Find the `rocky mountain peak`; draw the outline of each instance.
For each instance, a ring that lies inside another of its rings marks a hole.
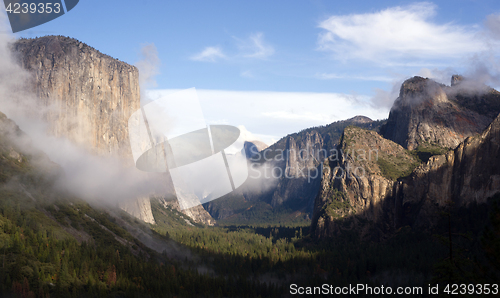
[[[401,87],[399,96],[395,103],[395,106],[397,103],[399,108],[403,106],[417,107],[423,103],[430,105],[441,102],[447,102],[446,94],[442,87],[444,86],[430,79],[417,76],[409,79],[404,82]]]
[[[500,111],[500,96],[490,92],[488,94],[463,90],[463,77],[456,75],[452,77],[452,87],[440,84],[430,79],[416,76],[407,80],[402,84],[399,96],[395,101],[391,110],[387,123],[381,130],[382,135],[408,149],[413,150],[420,146],[436,146],[444,148],[454,148],[466,138],[482,131]],[[474,105],[481,104],[479,108]]]
[[[339,148],[342,152],[339,159],[326,159],[323,165],[323,174],[313,213],[312,230],[316,238],[331,237],[343,230],[359,229],[361,238],[378,239],[406,225],[416,228],[428,229],[436,226],[440,214],[451,202],[458,208],[487,203],[488,199],[500,192],[500,147],[499,143],[500,121],[500,93],[492,88],[485,89],[478,83],[457,75],[452,77],[452,86],[441,85],[429,79],[415,77],[403,82],[400,94],[391,111],[388,122],[380,129],[386,140],[376,133],[349,126],[345,128]],[[478,89],[463,89],[470,85],[482,87]],[[431,157],[421,159],[426,149]],[[370,155],[365,154],[370,151],[379,153]],[[403,148],[412,149],[419,149],[413,152]],[[351,169],[351,176],[346,174]]]
[[[458,84],[465,79],[464,78],[464,77],[460,75],[452,75],[451,81],[451,85],[452,87]]]
[[[83,53],[91,53],[95,58],[108,59],[111,61],[116,61],[117,65],[120,64],[125,67],[133,69],[137,71],[135,66],[131,66],[108,55],[104,54],[92,47],[76,39],[70,37],[51,35],[35,38],[22,38],[16,41],[13,45],[14,51],[24,50],[27,46],[33,54],[48,56],[52,56],[55,58],[62,58],[67,61],[75,58]],[[18,57],[23,61],[24,56],[22,55]]]
[[[354,124],[355,123],[364,124],[373,122],[373,120],[368,117],[360,115],[355,116],[345,121],[350,121]]]

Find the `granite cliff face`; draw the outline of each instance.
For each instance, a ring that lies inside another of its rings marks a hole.
[[[48,124],[48,132],[56,136],[63,136],[96,155],[117,155],[123,158],[123,162],[132,165],[131,153],[127,129],[128,117],[140,107],[139,75],[137,68],[103,54],[92,48],[74,39],[60,36],[48,36],[35,39],[22,39],[13,44],[12,49],[21,66],[32,74],[31,86],[40,103],[47,108],[42,116]],[[130,214],[148,223],[155,223],[149,204],[148,198],[138,198],[137,201],[121,203],[121,207]]]
[[[401,200],[401,208],[408,211],[402,214],[402,224],[409,224],[419,227],[429,226],[433,224],[433,220],[443,207],[452,202],[457,206],[467,206],[473,203],[486,203],[489,198],[500,192],[500,114],[482,133],[468,138],[453,150],[445,154],[431,157],[427,163],[415,169],[411,176],[399,183],[397,190],[397,195]]]
[[[67,138],[97,155],[112,155],[122,157],[124,165],[134,166],[128,135],[128,120],[131,114],[140,108],[139,72],[137,68],[106,55],[83,43],[71,38],[59,36],[47,36],[34,39],[21,39],[12,44],[12,49],[21,66],[30,72],[32,90],[46,109],[42,116],[47,121],[49,133]],[[155,222],[148,197],[135,200],[121,203],[120,207],[132,215],[153,225]],[[194,220],[206,223],[211,222],[206,220],[208,213],[199,210],[186,215],[195,216]]]
[[[311,195],[317,191],[317,185],[318,177],[310,177],[308,173],[311,171],[316,171],[316,168],[319,164],[318,160],[322,160],[326,157],[321,150],[324,146],[324,142],[322,136],[316,131],[306,132],[306,133],[298,139],[291,136],[286,138],[284,155],[282,160],[277,156],[273,166],[280,169],[276,176],[280,177],[277,184],[276,189],[271,195],[270,202],[273,207],[279,206],[291,199],[295,201],[294,204],[306,207],[306,210],[311,208],[310,204],[313,198]]]
[[[49,124],[49,131],[56,136],[64,136],[96,154],[117,154],[124,157],[131,156],[127,127],[128,117],[140,107],[139,74],[137,68],[103,54],[96,50],[74,39],[60,36],[48,36],[35,39],[25,39],[19,40],[13,45],[13,49],[22,67],[31,72],[33,90],[39,99],[48,107],[54,106],[43,115]]]
[[[361,236],[365,237],[369,232],[374,235],[374,231],[370,229],[372,225],[366,225],[367,222],[393,222],[397,215],[393,200],[396,182],[395,178],[409,174],[417,164],[417,159],[401,146],[389,140],[383,138],[376,132],[351,126],[345,129],[341,142],[338,147],[338,154],[325,159],[320,187],[315,203],[312,224],[312,228],[316,236],[320,238],[335,235],[343,229],[352,229],[356,226],[360,227],[362,231]],[[354,220],[346,225],[338,223],[343,218],[353,218]],[[382,232],[390,230],[391,226],[382,226]]]
[[[219,219],[233,218],[241,215],[243,219],[247,221],[259,215],[280,209],[293,214],[292,218],[305,217],[310,218],[321,178],[318,168],[330,151],[335,149],[344,128],[349,125],[354,125],[370,129],[378,129],[385,121],[374,121],[367,117],[357,116],[347,120],[338,121],[325,126],[313,127],[287,136],[265,149],[251,156],[251,161],[256,164],[263,165],[267,168],[257,175],[251,172],[248,180],[239,190],[225,197],[209,203],[204,206],[214,218]],[[264,183],[260,180],[252,181],[251,177],[255,176],[277,177],[277,179],[267,179]],[[246,148],[252,148],[249,143]]]
[[[164,207],[169,207],[188,216],[193,220],[193,222],[199,223],[211,226],[213,226],[216,222],[208,212],[204,209],[202,205],[200,205],[190,208],[181,210],[179,205],[178,200],[174,199],[172,200],[168,200],[164,198],[160,198],[159,201]]]
[[[307,129],[299,133],[290,135],[282,139],[269,148],[274,166],[280,168],[279,172],[283,174],[268,199],[273,207],[279,206],[287,202],[302,209],[307,212],[311,212],[318,189],[321,176],[318,169],[324,159],[331,154],[336,147],[339,140],[340,134],[345,127],[349,125],[353,125],[375,130],[382,123],[363,116],[357,116],[347,120],[339,121],[326,126]],[[284,153],[282,159],[278,159],[280,151]]]
[[[480,133],[466,138],[451,150],[444,154],[431,156],[424,164],[418,159],[420,151],[408,151],[401,146],[375,133],[350,127],[345,130],[339,149],[342,153],[337,160],[327,159],[324,164],[320,190],[316,199],[312,224],[313,233],[317,238],[330,237],[342,231],[356,228],[361,231],[361,237],[378,239],[400,227],[408,225],[416,228],[427,229],[436,224],[440,214],[446,206],[466,207],[473,203],[486,203],[487,199],[500,192],[500,116],[497,112],[497,117]],[[403,84],[401,94],[391,112],[392,120],[388,121],[385,129],[394,139],[411,148],[428,140],[422,139],[419,128],[430,123],[434,125],[430,131],[434,142],[442,146],[452,146],[460,137],[457,133],[457,126],[453,126],[449,121],[458,115],[471,117],[461,132],[472,133],[473,128],[481,125],[489,115],[468,109],[448,100],[440,85],[421,78],[414,78]],[[379,154],[376,160],[353,157],[353,152],[377,149]],[[491,107],[498,103],[494,91],[490,91],[487,105]],[[357,168],[359,172],[342,176],[337,173]],[[424,100],[415,104],[409,101],[404,102],[410,94],[413,99],[418,98]],[[423,109],[421,105],[429,105],[431,100],[433,111]],[[457,93],[453,96],[467,98],[464,94]],[[430,84],[430,90],[423,88],[424,84]],[[410,131],[405,138],[403,131]],[[399,109],[407,110],[403,115]],[[468,122],[478,120],[480,124]]]
[[[453,149],[466,138],[481,132],[494,118],[500,111],[500,106],[494,103],[500,102],[500,93],[493,90],[482,90],[476,89],[467,93],[457,76],[453,76],[451,87],[439,84],[432,80],[419,77],[414,77],[405,81],[401,87],[399,96],[394,103],[387,122],[381,129],[381,133],[385,138],[390,139],[408,149],[413,150],[419,146],[426,146],[433,145]],[[474,107],[482,102],[488,107],[480,109]]]

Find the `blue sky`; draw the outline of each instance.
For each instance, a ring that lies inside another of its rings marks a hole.
[[[174,89],[197,88],[207,122],[244,126],[251,138],[259,138],[269,143],[285,135],[311,126],[324,124],[361,114],[377,119],[387,117],[392,101],[396,98],[399,84],[405,79],[418,74],[449,84],[449,76],[454,73],[481,75],[488,84],[498,86],[498,43],[500,39],[500,3],[496,1],[480,1],[464,0],[425,2],[405,1],[154,1],[81,0],[77,6],[67,14],[51,22],[20,33],[15,36],[32,37],[53,34],[73,37],[86,43],[104,53],[131,64],[141,62],[141,50],[148,49],[155,67],[149,69],[149,73],[156,83],[143,87],[154,91],[147,93],[152,98]]]

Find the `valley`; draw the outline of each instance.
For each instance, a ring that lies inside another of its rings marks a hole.
[[[20,114],[27,98],[14,95],[12,106],[2,101],[0,119],[0,249],[3,259],[0,271],[0,291],[3,296],[40,297],[288,297],[291,284],[319,287],[325,284],[341,287],[351,284],[394,287],[425,287],[429,284],[496,284],[500,274],[500,93],[490,87],[474,93],[464,90],[467,79],[453,75],[450,86],[422,77],[409,78],[403,84],[387,120],[374,120],[359,116],[291,134],[247,157],[249,166],[269,165],[284,174],[268,181],[251,178],[237,190],[204,205],[182,210],[176,200],[169,175],[136,176],[129,146],[127,122],[131,113],[140,108],[139,72],[135,67],[103,54],[75,39],[59,36],[19,40],[10,45],[17,71],[29,77],[22,86],[37,105],[25,115]],[[29,125],[32,118],[45,123],[48,136],[62,138],[85,151],[72,156],[84,165],[64,163],[63,150],[46,151],[37,147],[52,140]],[[146,191],[133,181],[153,181]],[[105,182],[94,189],[90,175]],[[304,177],[301,173],[312,171],[319,175]],[[281,158],[275,158],[284,152],[290,153]],[[86,175],[75,175],[80,170]]]

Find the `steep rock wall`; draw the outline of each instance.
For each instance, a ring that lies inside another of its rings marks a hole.
[[[21,66],[32,74],[32,90],[46,109],[43,116],[47,123],[49,132],[56,136],[64,136],[95,154],[121,156],[125,164],[133,166],[133,162],[128,135],[128,120],[131,114],[140,108],[139,72],[137,68],[106,55],[83,43],[71,38],[60,36],[47,36],[34,39],[21,39],[12,44],[12,49]],[[154,224],[155,222],[148,197],[135,200],[121,203],[120,207],[132,215],[146,222]],[[196,221],[207,223],[208,213],[199,210],[191,214]]]
[[[362,231],[361,237],[371,237],[380,238],[386,233],[406,225],[426,229],[435,225],[440,214],[451,202],[454,207],[468,206],[472,203],[485,203],[488,198],[500,192],[500,114],[483,132],[460,143],[455,149],[443,155],[432,156],[427,163],[416,167],[409,176],[403,173],[400,179],[389,179],[380,172],[380,162],[377,167],[365,161],[360,162],[344,154],[339,161],[325,161],[320,191],[316,199],[312,224],[313,233],[317,238],[331,237],[342,230],[358,228]],[[376,135],[369,136],[365,133],[354,133],[347,131],[343,137],[351,136],[354,143],[372,147],[376,144],[391,142]],[[366,168],[366,177],[353,176],[352,178],[335,175],[336,172],[356,165]],[[345,149],[349,146],[344,141],[340,146]],[[385,152],[391,152],[390,148],[380,148]],[[411,163],[403,162],[399,165],[407,164],[411,170]]]
[[[500,115],[480,134],[468,138],[458,145],[456,149],[445,154],[431,157],[427,163],[417,168],[410,177],[402,181],[398,196],[402,198],[401,205],[404,210],[414,210],[402,215],[407,218],[404,223],[419,226],[428,226],[433,224],[433,220],[440,211],[451,202],[456,206],[467,206],[473,203],[486,203],[487,199],[500,191]]]
[[[96,50],[74,39],[60,36],[47,36],[35,39],[25,39],[19,40],[13,45],[13,49],[17,56],[22,67],[29,71],[33,76],[33,90],[39,99],[48,107],[55,107],[46,112],[44,116],[49,124],[49,131],[56,136],[64,136],[96,154],[118,154],[124,157],[131,156],[127,127],[128,117],[140,107],[139,74],[137,68],[103,54]]]
[[[263,192],[256,191],[251,187],[247,190],[243,187],[243,195],[247,201],[260,200],[267,202],[275,208],[285,204],[289,208],[310,214],[313,210],[314,200],[317,194],[321,177],[318,169],[325,157],[331,154],[331,150],[335,149],[341,135],[343,128],[349,125],[354,125],[370,129],[377,129],[382,122],[374,121],[367,117],[357,116],[346,120],[340,121],[324,126],[311,128],[287,136],[259,153],[257,162],[266,163],[269,168],[267,173],[270,177],[272,169],[275,178],[274,184]],[[230,211],[225,213],[232,214]]]
[[[476,90],[469,93],[463,91],[460,84],[456,84],[456,79],[452,78],[453,85],[451,87],[439,84],[432,80],[419,77],[413,77],[402,84],[399,95],[391,109],[387,123],[381,130],[381,134],[386,138],[395,142],[410,150],[416,149],[420,145],[426,145],[431,144],[452,149],[468,137],[481,132],[493,119],[500,111],[500,95],[490,90],[484,91]],[[479,109],[472,107],[486,99],[489,108]],[[495,109],[498,109],[492,118],[491,111]],[[463,96],[457,96],[458,92]]]
[[[410,172],[416,164],[417,158],[411,155],[400,145],[381,137],[378,133],[351,126],[345,129],[339,148],[339,155],[327,158],[323,164],[323,174],[320,189],[316,198],[312,221],[312,229],[316,236],[320,238],[335,235],[343,229],[351,229],[356,225],[361,227],[363,237],[369,232],[367,222],[379,222],[383,221],[394,222],[399,211],[394,209],[394,200],[390,199],[394,196],[396,182],[393,178]],[[346,226],[339,224],[343,218],[354,218],[353,222]],[[381,226],[377,232],[383,233],[390,230],[392,226]]]

